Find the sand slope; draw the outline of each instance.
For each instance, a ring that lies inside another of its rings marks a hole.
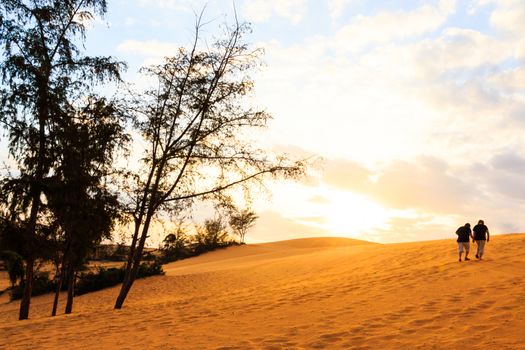
[[[0,300],[0,349],[51,348],[110,349],[394,349],[525,349],[525,235],[495,235],[488,245],[485,261],[457,262],[455,240],[386,245],[339,239],[306,239],[231,248],[165,266],[166,276],[137,281],[122,311],[113,311],[112,306],[118,289],[114,288],[78,297],[73,315],[47,318],[53,297],[44,295],[33,299],[30,321],[16,321],[18,304]]]

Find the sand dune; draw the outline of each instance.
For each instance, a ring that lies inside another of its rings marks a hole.
[[[58,348],[105,349],[427,349],[525,349],[525,235],[496,235],[488,245],[485,261],[457,262],[455,240],[383,245],[344,239],[306,239],[230,248],[165,266],[166,276],[136,281],[123,310],[113,311],[112,305],[118,289],[114,288],[78,297],[74,314],[47,318],[53,297],[45,296],[33,298],[30,321],[16,321],[18,304],[0,300],[0,349]]]

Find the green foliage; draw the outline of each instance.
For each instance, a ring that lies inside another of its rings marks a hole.
[[[124,278],[125,271],[124,267],[118,268],[107,268],[99,267],[95,272],[85,272],[80,274],[77,278],[75,286],[75,295],[80,295],[100,290],[120,284]],[[40,272],[35,274],[32,295],[35,296],[52,292],[56,290],[56,285],[53,281],[49,279],[49,273],[44,273]],[[157,262],[140,264],[138,271],[138,278],[143,278],[158,275],[165,275],[162,266]],[[21,299],[23,286],[17,286],[11,289],[11,300]],[[67,289],[67,281],[63,285],[63,290]]]
[[[106,164],[107,155],[96,159],[91,149],[97,149],[97,157],[101,156],[100,149],[111,148],[105,145],[110,140],[109,145],[114,144],[110,137],[96,128],[96,123],[85,122],[93,115],[103,126],[107,121],[107,115],[111,116],[111,109],[104,100],[93,95],[95,84],[112,80],[120,80],[120,72],[125,66],[109,57],[94,57],[84,56],[80,49],[85,38],[86,24],[97,15],[103,15],[106,11],[106,0],[70,0],[66,1],[44,0],[33,1],[19,0],[1,0],[0,8],[0,124],[6,131],[8,137],[9,153],[15,161],[16,175],[5,182],[1,190],[11,214],[10,220],[22,227],[24,257],[28,260],[26,278],[31,278],[33,263],[43,249],[41,242],[46,242],[47,235],[42,228],[57,219],[64,230],[72,234],[71,229],[76,219],[64,214],[68,211],[73,215],[83,210],[65,205],[62,213],[57,212],[58,205],[51,208],[46,205],[66,201],[57,194],[70,195],[87,209],[78,215],[88,220],[99,219],[100,209],[92,202],[99,192],[90,192],[91,188],[84,182],[91,176],[101,178],[97,173],[97,165]],[[85,255],[87,243],[76,240],[64,245],[72,249],[66,256],[71,263],[78,265]],[[32,283],[25,281],[26,291],[20,310],[20,319],[28,318]],[[100,221],[95,221],[93,226],[87,225],[77,226],[93,232],[80,232],[80,236],[91,235],[99,229]],[[88,162],[78,158],[84,149],[88,157]],[[80,104],[85,100],[89,101],[85,107]],[[94,241],[91,236],[86,242]],[[94,195],[85,196],[86,192]],[[103,215],[101,221],[106,221]]]
[[[197,256],[201,254],[221,248],[240,244],[234,240],[231,239],[222,218],[218,218],[205,220],[204,224],[197,227],[197,233],[193,236],[186,234],[180,226],[174,233],[168,234],[165,238],[159,261],[165,263]]]
[[[36,272],[33,277],[32,296],[36,296],[46,294],[54,291],[56,287],[55,283],[49,279],[49,272]],[[16,286],[10,289],[10,296],[11,300],[16,300],[21,298],[23,293],[23,289],[24,285],[22,284]]]
[[[163,243],[163,248],[162,246],[161,251],[160,262],[165,263],[182,259],[192,256],[193,254],[190,247],[190,239],[186,232],[181,228],[183,227],[178,227],[174,233],[169,234],[164,238]]]
[[[101,267],[95,272],[82,273],[79,277],[77,282],[75,286],[75,294],[80,295],[99,290],[116,285],[122,282],[124,276],[124,272],[123,268],[110,268],[106,269]]]
[[[79,277],[75,286],[75,294],[80,295],[110,287],[121,283],[124,279],[125,270],[124,267],[118,268],[105,268],[101,267],[95,272],[82,273]],[[156,262],[151,263],[144,263],[140,264],[137,277],[140,278],[148,277],[156,275],[164,275],[163,266]]]
[[[228,235],[227,228],[223,221],[221,217],[213,219],[207,219],[202,226],[197,229],[197,233],[195,237],[195,242],[194,249],[197,254],[200,254],[204,252],[214,250],[214,249],[227,246],[231,240]]]

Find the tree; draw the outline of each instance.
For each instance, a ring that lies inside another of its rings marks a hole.
[[[69,0],[65,1],[43,0],[3,0],[0,4],[0,45],[3,58],[0,62],[1,82],[0,120],[9,135],[9,151],[17,162],[20,182],[27,187],[26,197],[20,199],[19,205],[26,213],[19,218],[23,221],[23,234],[27,251],[24,291],[21,301],[19,319],[29,318],[29,313],[34,265],[38,250],[36,243],[38,239],[37,228],[40,222],[46,222],[42,216],[42,195],[46,178],[55,164],[56,156],[54,147],[55,133],[62,126],[62,122],[72,115],[66,112],[70,106],[82,96],[86,96],[95,82],[114,78],[119,79],[119,73],[123,65],[108,57],[84,57],[77,46],[77,41],[81,42],[85,37],[85,23],[96,14],[103,15],[106,11],[106,0]]]
[[[226,224],[222,221],[224,220],[220,216],[213,219],[206,219],[203,225],[197,228],[197,233],[194,238],[195,242],[195,246],[194,250],[197,255],[209,251],[217,249],[217,248],[226,246],[228,243],[229,237]]]
[[[161,249],[162,254],[162,258],[164,262],[168,262],[177,260],[185,258],[191,255],[189,248],[190,240],[187,233],[182,227],[183,226],[178,226],[173,233],[168,234],[163,241],[163,245]]]
[[[228,198],[227,191],[236,186],[247,186],[267,175],[290,177],[296,176],[303,171],[303,164],[253,148],[246,133],[253,128],[264,128],[270,117],[266,112],[249,108],[245,98],[253,89],[253,82],[247,74],[258,66],[262,52],[258,49],[252,50],[241,40],[249,30],[248,25],[236,22],[233,27],[226,27],[222,38],[217,39],[212,47],[206,46],[199,48],[202,12],[196,22],[194,42],[189,49],[180,48],[175,56],[166,58],[162,64],[148,67],[142,71],[156,79],[157,86],[134,97],[135,125],[142,137],[145,150],[139,171],[129,184],[130,202],[129,211],[134,223],[134,229],[126,267],[125,278],[115,304],[116,310],[121,308],[136,276],[151,223],[165,213],[178,213],[189,207],[195,199],[208,200],[223,200]]]
[[[44,189],[51,210],[63,233],[61,271],[55,298],[57,302],[63,276],[68,282],[68,295],[65,313],[71,313],[73,304],[73,296],[75,277],[78,268],[84,265],[88,255],[100,242],[103,238],[110,238],[115,221],[119,216],[119,204],[116,194],[110,192],[107,183],[107,178],[112,175],[113,169],[112,165],[115,149],[122,148],[127,141],[127,137],[124,133],[124,120],[119,107],[103,98],[92,96],[82,109],[70,111],[73,115],[65,121],[55,137],[58,157],[54,173],[48,180],[49,185]],[[52,315],[56,315],[56,302],[53,308]]]
[[[240,239],[240,243],[245,243],[245,236],[247,232],[255,223],[258,217],[254,212],[248,209],[245,209],[240,211],[234,211],[230,214],[230,218],[229,223],[234,232],[238,235]]]

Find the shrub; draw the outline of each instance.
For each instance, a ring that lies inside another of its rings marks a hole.
[[[49,279],[49,272],[36,272],[34,276],[32,288],[32,296],[36,296],[45,294],[51,292],[55,291],[55,283]],[[10,300],[16,300],[21,298],[23,293],[23,289],[24,285],[22,284],[11,288],[10,293]]]
[[[155,261],[151,263],[141,263],[138,270],[137,278],[150,277],[150,276],[159,275],[164,275],[165,273],[162,266],[159,262]]]
[[[122,282],[124,278],[124,268],[107,268],[99,267],[96,272],[92,272],[82,273],[79,277],[75,286],[75,294],[80,295],[99,290],[116,285]]]
[[[4,260],[5,267],[8,272],[9,279],[11,284],[11,288],[15,286],[18,280],[23,281],[25,271],[23,259],[17,252],[7,250],[0,252],[0,259]]]
[[[117,268],[105,268],[101,267],[95,272],[90,272],[81,274],[75,286],[75,294],[80,295],[117,285],[123,282],[125,273],[125,267]],[[164,275],[163,266],[156,262],[151,263],[141,263],[138,270],[137,278],[147,277],[157,275]]]
[[[124,278],[125,271],[124,267],[118,268],[106,268],[100,267],[95,271],[81,273],[77,278],[75,286],[75,295],[81,295],[100,290],[120,284]],[[53,281],[49,280],[49,273],[37,273],[33,282],[33,296],[39,295],[55,291],[56,285]],[[163,275],[164,273],[161,263],[156,262],[150,263],[141,263],[139,267],[137,278],[142,278],[157,275]],[[11,289],[11,300],[16,300],[22,298],[23,286],[17,286]],[[63,289],[67,287],[63,284]]]

